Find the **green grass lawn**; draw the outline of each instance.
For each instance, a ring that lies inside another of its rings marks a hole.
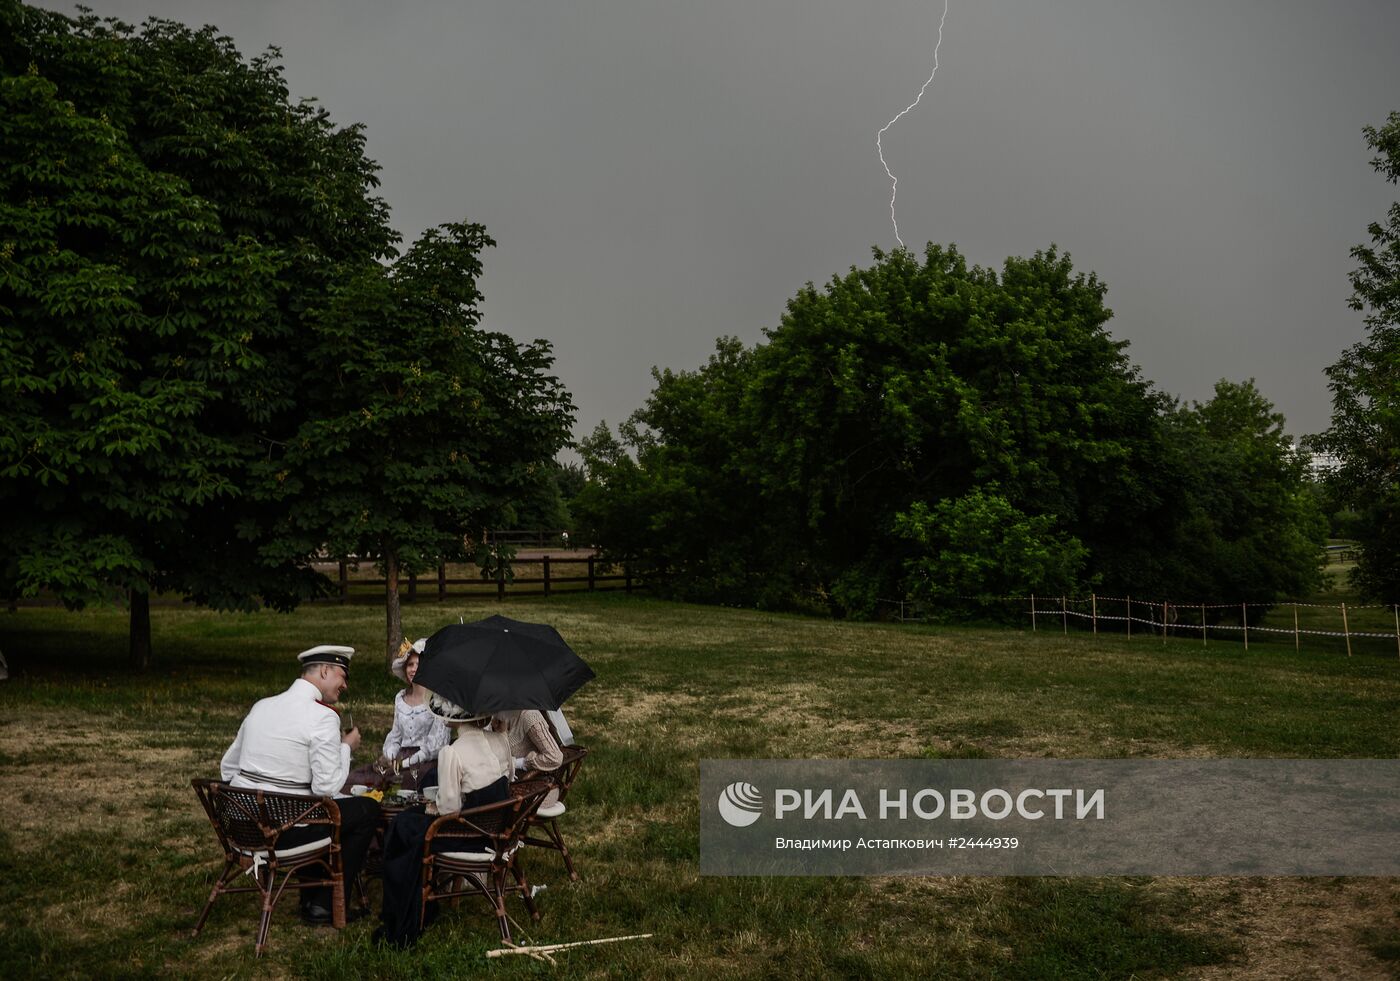
[[[1287,646],[1133,638],[834,622],[586,593],[543,599],[405,606],[408,635],[495,612],[554,623],[599,675],[570,702],[570,719],[589,756],[562,823],[583,879],[570,885],[553,855],[527,854],[530,877],[549,886],[539,898],[545,919],[524,934],[538,944],[651,932],[653,939],[563,953],[559,968],[518,958],[487,962],[498,935],[485,903],[466,901],[435,924],[411,954],[375,949],[367,921],[338,932],[301,927],[291,900],[279,908],[262,961],[251,958],[256,911],[250,897],[222,898],[200,938],[188,935],[220,863],[211,831],[188,785],[191,777],[211,774],[250,703],[291,683],[295,652],[317,643],[350,643],[363,652],[347,700],[367,738],[359,756],[372,759],[390,722],[394,681],[381,666],[383,612],[371,606],[317,606],[292,614],[224,615],[175,607],[152,610],[157,670],[140,678],[125,672],[125,621],[121,612],[26,609],[0,616],[0,638],[13,678],[0,684],[0,836],[0,977],[435,977],[490,976],[685,977],[1160,977],[1393,976],[1400,963],[1400,884],[1391,879],[1177,878],[718,879],[698,876],[698,760],[731,757],[1238,757],[1394,757],[1400,749],[1400,664],[1393,658],[1293,651]]]

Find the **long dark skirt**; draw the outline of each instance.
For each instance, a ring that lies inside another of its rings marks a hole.
[[[375,931],[375,938],[405,948],[413,945],[426,927],[437,915],[436,903],[429,903],[425,917],[421,919],[423,851],[427,830],[437,817],[414,811],[405,811],[394,818],[385,834],[383,858],[383,905],[381,911],[381,926]],[[463,796],[463,810],[504,799],[509,795],[509,784],[504,777],[489,786]],[[478,841],[453,839],[447,849],[453,851],[485,846],[485,838]]]

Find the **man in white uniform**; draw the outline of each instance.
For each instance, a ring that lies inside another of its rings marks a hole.
[[[341,735],[339,711],[333,706],[348,687],[348,669],[355,649],[323,644],[298,654],[303,673],[284,693],[260,700],[252,707],[221,762],[222,779],[236,787],[320,796],[336,796],[341,815],[341,848],[347,902],[379,819],[378,803],[370,798],[338,797],[350,769],[351,754],[361,741],[358,727]],[[330,887],[302,890],[302,919],[311,924],[329,924],[332,920]],[[325,835],[321,828],[290,829],[279,838],[278,844],[290,847]],[[364,913],[347,911],[347,921]]]

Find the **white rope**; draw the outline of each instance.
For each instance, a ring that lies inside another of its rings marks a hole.
[[[1071,606],[1121,602],[1127,604],[1129,599],[1101,596],[1088,598],[1060,598],[1037,595],[1027,615],[1034,617],[1055,617],[1137,624],[1160,630],[1164,627],[1163,621],[1154,617],[1081,611]],[[1206,631],[1246,631],[1279,635],[1396,640],[1396,633],[1359,630],[1330,630],[1314,628],[1288,628],[1222,623],[1204,624]],[[1289,607],[1332,610],[1341,613],[1342,605],[1297,602],[1224,604],[1174,603],[1168,601],[1165,605],[1169,611],[1236,610],[1264,607],[1276,609]],[[956,599],[983,603],[996,602],[1031,602],[1031,596],[1008,596],[996,597],[959,595]],[[1203,625],[1198,621],[1179,620],[1166,622],[1165,627],[1170,630],[1199,632]],[[1132,599],[1132,607],[1153,611],[1160,611],[1164,604],[1161,600]],[[1348,613],[1363,610],[1394,610],[1393,606],[1382,604],[1344,606]],[[881,599],[877,602],[899,606],[901,601]],[[1040,601],[1053,601],[1057,605],[1043,606]]]
[[[263,852],[256,851],[251,854],[252,862],[248,869],[243,873],[246,875],[253,875],[255,879],[260,880],[260,871],[263,865],[267,864]]]
[[[1098,595],[1091,597],[1065,597],[1063,601],[1067,604],[1091,605],[1095,599],[1100,603],[1132,603],[1134,608],[1140,606],[1161,608],[1164,602],[1170,608],[1199,610],[1203,607],[1207,609],[1273,608],[1291,607],[1325,609],[1340,611],[1342,604],[1327,604],[1285,600],[1273,602],[1215,603],[1185,602],[1137,597],[1132,598]],[[978,596],[958,594],[955,598],[959,600],[985,603],[1014,601],[1024,603],[1030,602],[1032,597],[1028,595]],[[1346,604],[1349,612],[1357,610],[1393,610],[1392,604]],[[1059,602],[1061,597],[1035,593],[1036,601]],[[877,602],[899,605],[901,601],[881,599]],[[1052,612],[1059,613],[1064,612],[1056,605]],[[1037,613],[1044,612],[1038,606]]]
[[[595,945],[650,938],[655,934],[647,934],[622,936],[539,946],[514,946],[491,949],[486,952],[487,958],[492,958],[513,955],[522,955],[554,961],[549,955],[557,951],[591,945]]]

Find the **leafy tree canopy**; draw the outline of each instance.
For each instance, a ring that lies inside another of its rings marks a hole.
[[[462,554],[465,535],[509,518],[513,501],[536,487],[567,432],[573,406],[549,369],[550,348],[479,330],[480,251],[491,242],[480,225],[450,224],[431,230],[390,267],[395,242],[359,126],[337,127],[315,103],[291,101],[274,51],[248,61],[218,32],[153,19],[139,29],[86,15],[75,19],[0,0],[0,314],[0,530],[9,544],[0,584],[29,593],[48,588],[73,606],[120,589],[133,598],[133,653],[150,642],[142,617],[150,590],[169,590],[217,607],[288,606],[324,587],[308,564],[323,548],[378,558],[392,571]],[[397,590],[390,590],[390,636],[397,644]]]
[[[1368,336],[1345,352],[1327,371],[1333,398],[1331,426],[1315,443],[1338,457],[1342,464],[1331,480],[1338,501],[1356,510],[1356,531],[1360,539],[1360,559],[1353,575],[1355,584],[1367,595],[1391,603],[1400,602],[1400,201],[1393,202],[1384,220],[1369,225],[1370,243],[1355,246],[1350,254],[1359,263],[1351,275],[1351,308],[1364,312]],[[1376,155],[1370,162],[1389,183],[1400,183],[1400,112],[1392,112],[1383,127],[1365,127],[1365,139]]]
[[[1251,613],[1263,614],[1267,604],[1284,597],[1304,597],[1322,586],[1320,561],[1326,534],[1326,518],[1307,480],[1307,455],[1295,452],[1292,439],[1284,431],[1284,419],[1250,381],[1242,384],[1222,381],[1216,384],[1214,397],[1206,403],[1175,407],[1163,420],[1172,455],[1187,483],[1174,544],[1170,551],[1179,598],[1263,604]]]
[[[575,503],[575,511],[609,552],[641,562],[654,582],[690,599],[765,605],[818,604],[844,615],[872,616],[881,598],[1078,590],[1102,585],[1143,595],[1178,595],[1197,575],[1177,550],[1193,489],[1179,457],[1185,444],[1164,422],[1176,407],[1144,380],[1106,329],[1105,286],[1056,249],[1007,260],[1000,272],[969,265],[955,249],[929,245],[921,260],[908,251],[875,252],[875,265],[797,293],[778,327],[752,349],[725,338],[698,372],[658,371],[652,397],[620,430],[621,441],[604,429],[583,445],[591,482]],[[1241,395],[1246,422],[1281,446],[1268,411]],[[1245,439],[1222,421],[1197,434],[1202,441]],[[1268,453],[1248,474],[1287,469]],[[1273,485],[1257,494],[1292,501],[1288,491]],[[1277,590],[1292,581],[1270,573],[1262,576]],[[1281,560],[1292,573],[1300,548]]]
[[[922,546],[920,557],[909,561],[908,591],[915,599],[934,601],[943,609],[976,608],[1006,596],[1072,594],[1081,581],[1087,551],[1079,541],[1059,530],[1051,515],[1029,517],[1010,504],[994,487],[975,488],[963,497],[943,499],[931,508],[919,500],[896,518],[896,532]]]
[[[388,573],[389,651],[398,646],[397,578],[400,567],[417,572],[442,560],[466,557],[466,534],[477,540],[483,528],[510,526],[516,502],[535,492],[556,452],[567,442],[573,410],[570,396],[548,371],[553,361],[547,342],[518,345],[505,335],[479,329],[480,250],[494,244],[481,225],[450,223],[428,231],[391,267],[372,262],[330,290],[329,299],[311,318],[311,361],[320,368],[304,379],[300,396],[308,412],[280,455],[255,465],[255,481],[276,503],[281,522],[250,537],[266,540],[269,562],[294,561],[327,545],[333,552],[379,558]]]
[[[139,28],[86,15],[76,18],[0,0],[0,408],[0,532],[9,546],[0,571],[0,585],[29,594],[47,588],[71,605],[126,591],[133,601],[133,657],[144,660],[136,618],[150,590],[170,590],[221,608],[246,608],[259,600],[286,607],[319,588],[303,556],[271,563],[256,530],[276,526],[271,497],[252,495],[254,464],[277,458],[299,424],[301,380],[319,367],[302,341],[329,288],[348,270],[391,254],[394,239],[358,127],[337,128],[315,103],[291,101],[274,51],[246,62],[226,36],[154,19]]]

